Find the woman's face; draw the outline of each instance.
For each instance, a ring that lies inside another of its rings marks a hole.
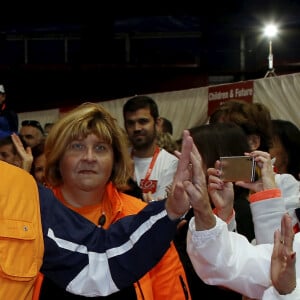
[[[104,142],[94,134],[89,134],[86,138],[73,140],[68,146],[60,162],[60,170],[63,180],[63,186],[84,191],[91,191],[95,189],[104,188],[107,183],[108,182],[112,172],[114,156],[112,146]]]

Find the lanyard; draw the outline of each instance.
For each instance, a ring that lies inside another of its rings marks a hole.
[[[160,148],[157,146],[155,150],[154,154],[150,163],[144,179],[146,182],[149,179],[153,169],[155,163],[157,158],[160,151]]]

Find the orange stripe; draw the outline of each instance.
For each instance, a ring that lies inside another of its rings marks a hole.
[[[281,190],[277,188],[275,189],[271,189],[258,192],[255,193],[250,195],[249,200],[251,203],[260,201],[273,198],[277,198],[281,197]]]
[[[232,214],[231,212],[230,216],[224,221],[228,224],[235,215],[235,213],[234,209],[232,209]],[[218,213],[218,209],[216,208],[214,208],[213,211],[213,213],[219,217]]]
[[[34,288],[33,296],[32,300],[38,300],[40,295],[40,292],[42,284],[44,277],[44,275],[43,274],[39,272],[39,273],[36,280]]]

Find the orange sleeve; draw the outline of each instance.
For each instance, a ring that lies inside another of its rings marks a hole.
[[[281,197],[281,190],[277,188],[275,189],[273,189],[261,191],[250,195],[249,199],[250,203],[266,200],[266,199],[277,198]]]
[[[235,217],[235,212],[233,208],[232,211],[232,212],[229,217],[225,220],[224,221],[228,224],[232,219],[233,218]],[[219,217],[218,213],[218,209],[216,208],[214,208],[213,211],[213,213]]]
[[[153,295],[155,300],[161,300],[172,299],[174,300],[191,299],[190,292],[184,268],[181,262],[179,255],[175,246],[173,242],[172,242],[168,250],[158,264],[149,272],[151,278],[153,291]]]

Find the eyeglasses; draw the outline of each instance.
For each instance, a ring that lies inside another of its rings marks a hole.
[[[34,127],[38,129],[42,132],[43,135],[44,133],[44,131],[40,123],[38,122],[40,121],[34,120],[25,120],[23,121],[22,121],[21,125],[24,126],[30,126]]]

